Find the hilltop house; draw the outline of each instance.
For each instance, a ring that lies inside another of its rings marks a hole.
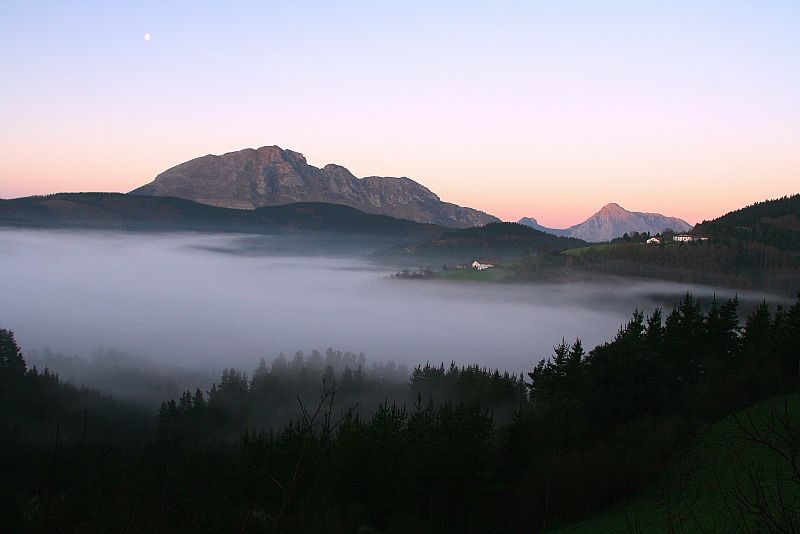
[[[646,243],[649,244],[657,244],[655,245],[661,244],[662,241],[660,237],[652,237],[648,239],[647,239]]]
[[[471,265],[473,269],[482,270],[496,267],[493,263],[487,260],[475,260]]]
[[[692,235],[685,234],[674,235],[673,240],[679,242],[691,242],[695,239]]]

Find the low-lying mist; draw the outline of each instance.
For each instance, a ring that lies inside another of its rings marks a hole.
[[[238,367],[249,373],[262,357],[271,362],[278,354],[332,348],[366,354],[370,362],[391,360],[411,368],[426,361],[464,364],[475,363],[519,373],[530,370],[538,360],[549,356],[559,340],[580,338],[588,349],[612,337],[636,307],[650,313],[655,306],[670,308],[687,290],[704,299],[731,297],[734,292],[655,282],[578,283],[569,285],[453,283],[389,279],[392,269],[355,257],[286,254],[285,247],[270,247],[272,237],[200,234],[154,234],[62,231],[0,230],[0,327],[14,330],[24,351],[59,352],[62,363],[75,354],[96,362],[106,354],[134,354],[152,367],[204,370],[201,374],[186,374],[186,381],[213,376],[225,367]],[[780,302],[781,298],[740,292],[740,300]]]

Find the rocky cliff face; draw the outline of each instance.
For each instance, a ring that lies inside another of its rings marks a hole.
[[[527,218],[520,219],[519,223],[547,232],[557,235],[574,237],[591,242],[609,241],[626,233],[639,232],[659,233],[669,228],[677,232],[687,231],[693,227],[686,222],[676,217],[669,217],[655,213],[633,212],[626,210],[614,202],[606,206],[583,222],[565,229],[553,229],[540,226],[535,219]]]
[[[631,212],[614,203],[605,206],[590,218],[580,224],[570,228],[570,235],[589,241],[607,241],[626,233],[639,232],[649,232],[653,234],[662,232],[668,228],[678,232],[685,231],[691,229],[691,225],[680,219],[655,213]]]
[[[411,179],[373,176],[359,179],[342,166],[330,164],[321,169],[309,165],[302,154],[274,146],[269,146],[256,149],[247,149],[218,156],[208,155],[185,162],[161,173],[150,183],[130,192],[137,195],[171,196],[222,207],[248,209],[299,202],[323,202],[350,206],[368,213],[381,214],[399,218],[454,227],[467,227],[497,222],[497,218],[480,211],[441,201],[437,195]]]

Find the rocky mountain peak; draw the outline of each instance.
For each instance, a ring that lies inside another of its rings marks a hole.
[[[152,182],[130,192],[139,195],[171,196],[222,207],[248,209],[299,202],[320,202],[347,205],[365,212],[459,228],[498,222],[497,218],[480,211],[440,201],[437,195],[412,179],[374,176],[358,178],[342,165],[328,164],[321,169],[308,164],[302,153],[284,149],[274,145],[231,152],[219,156],[209,155],[184,162],[161,173]]]
[[[609,203],[585,221],[565,229],[554,229],[541,226],[532,218],[528,217],[520,219],[519,223],[556,235],[574,237],[593,242],[607,241],[627,233],[640,232],[659,233],[668,228],[678,231],[686,231],[692,227],[687,222],[677,218],[669,217],[656,213],[632,212],[615,203]]]
[[[301,153],[286,149],[283,149],[276,145],[264,146],[254,150],[260,160],[277,162],[281,161],[298,164],[307,164],[305,156]],[[224,154],[223,157],[232,154],[237,154],[244,151],[241,151]]]
[[[608,203],[599,210],[597,214],[606,217],[623,217],[631,214],[632,213],[622,207],[616,203]]]

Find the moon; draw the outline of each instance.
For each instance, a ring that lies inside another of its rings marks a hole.
[[[145,32],[144,35],[144,39],[145,41],[149,41],[151,38],[151,34],[149,32]]]

